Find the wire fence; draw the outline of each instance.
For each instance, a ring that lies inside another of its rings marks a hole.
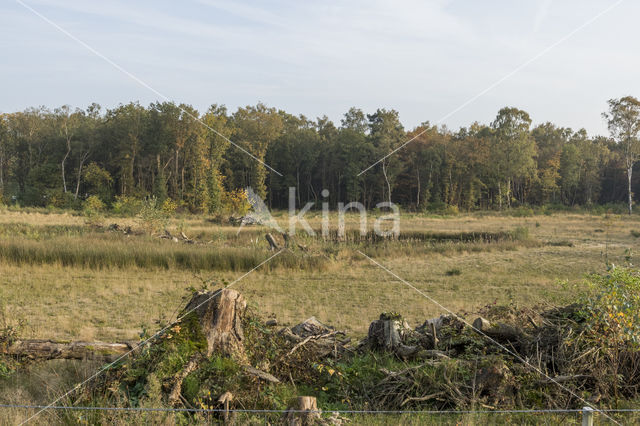
[[[589,408],[575,409],[537,409],[489,410],[312,410],[282,409],[243,409],[203,408],[141,407],[114,407],[92,406],[71,406],[12,404],[0,404],[0,409],[39,409],[85,411],[113,411],[136,412],[174,412],[197,413],[220,413],[227,412],[267,414],[302,413],[328,413],[351,414],[416,414],[435,415],[444,414],[463,415],[476,414],[480,415],[501,414],[562,414],[590,412],[595,413],[640,413],[640,409],[593,409]]]
[[[216,423],[229,416],[237,421],[255,424],[273,424],[288,415],[306,415],[313,414],[326,417],[339,417],[346,416],[357,424],[363,423],[372,424],[421,424],[425,423],[450,424],[509,424],[513,423],[524,424],[572,424],[593,425],[597,414],[602,414],[597,423],[610,421],[616,423],[618,422],[609,416],[614,416],[624,424],[631,424],[639,420],[640,408],[600,409],[593,409],[586,407],[579,409],[553,409],[469,410],[329,410],[267,409],[182,408],[162,407],[125,407],[79,406],[23,404],[0,404],[0,411],[7,410],[27,411],[32,410],[52,410],[51,414],[60,420],[65,414],[67,420],[86,422],[102,422],[107,415],[107,421],[113,421],[114,417],[126,423],[143,415],[152,416],[173,416],[185,415],[199,423]],[[128,415],[132,417],[121,418]]]

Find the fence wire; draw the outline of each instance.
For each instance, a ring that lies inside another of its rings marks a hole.
[[[558,414],[583,413],[586,409],[553,409],[489,410],[301,410],[289,409],[285,410],[269,409],[224,409],[202,408],[136,407],[112,407],[90,406],[55,406],[11,404],[0,404],[0,408],[33,409],[44,409],[83,411],[118,411],[141,412],[175,412],[198,413],[253,413],[258,414],[313,413],[366,414],[412,414],[435,415],[442,414],[463,415],[476,414],[480,415],[499,414]],[[594,413],[633,413],[640,412],[640,409],[590,409]]]

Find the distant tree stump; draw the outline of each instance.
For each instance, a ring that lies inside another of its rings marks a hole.
[[[198,316],[200,325],[203,333],[206,337],[208,345],[207,352],[207,358],[216,353],[235,358],[240,361],[247,361],[243,342],[244,338],[242,326],[242,318],[246,309],[246,302],[243,296],[235,290],[223,289],[219,291],[196,293],[186,307],[185,311],[194,310]]]

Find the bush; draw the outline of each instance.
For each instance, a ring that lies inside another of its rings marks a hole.
[[[166,198],[162,203],[162,209],[166,214],[170,215],[174,214],[178,207],[178,204],[170,198]]]
[[[514,229],[514,230],[510,232],[512,239],[518,241],[523,241],[528,240],[530,236],[529,233],[529,229],[526,227],[519,226]]]
[[[443,213],[446,215],[457,215],[459,214],[459,210],[458,206],[454,205],[448,205],[445,209]]]
[[[511,216],[516,217],[529,217],[534,216],[534,210],[531,208],[522,206],[515,209],[513,209],[509,212]]]
[[[590,329],[602,340],[600,343],[607,346],[621,344],[631,344],[637,347],[640,343],[640,272],[629,268],[614,267],[605,275],[591,275],[588,280],[588,291],[584,301],[586,318]]]
[[[105,205],[101,199],[97,196],[93,195],[86,199],[83,203],[83,210],[86,216],[93,216],[105,210]]]
[[[142,201],[137,198],[123,195],[121,196],[116,196],[116,200],[112,206],[114,213],[126,216],[132,217],[138,215],[142,207]]]
[[[159,232],[166,228],[169,220],[169,216],[165,210],[164,210],[155,196],[151,196],[146,198],[141,204],[141,208],[137,216],[138,222],[143,229],[150,234]]]
[[[109,172],[98,165],[94,162],[93,162],[88,165],[83,173],[86,185],[88,188],[89,192],[99,196],[102,201],[106,203],[111,202],[113,179],[109,173]]]
[[[246,215],[249,210],[251,206],[248,200],[247,192],[243,189],[238,189],[223,194],[223,213],[229,215],[233,215],[242,216]]]
[[[49,205],[48,203],[47,207],[52,207],[60,209],[64,209],[75,208],[79,207],[80,203],[70,192],[65,192],[61,190],[55,190],[48,193]]]

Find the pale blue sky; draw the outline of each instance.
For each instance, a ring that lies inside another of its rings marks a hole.
[[[152,1],[22,0],[171,99],[203,109],[213,103],[226,104],[230,109],[260,102],[312,118],[325,114],[338,123],[341,116],[352,105],[371,113],[376,107],[397,108],[406,127],[411,128],[426,120],[434,122],[611,5],[615,0],[515,0],[351,1],[244,1],[222,0]],[[627,0],[482,97],[443,122],[453,129],[477,120],[488,124],[502,106],[515,106],[529,111],[535,123],[547,121],[574,128],[585,127],[591,134],[606,134],[601,115],[609,98],[627,95],[640,96],[640,2]],[[0,5],[0,112],[8,112],[39,105],[53,107],[65,104],[83,107],[94,101],[108,108],[135,99],[146,105],[158,97],[100,59],[13,0],[1,0]]]

